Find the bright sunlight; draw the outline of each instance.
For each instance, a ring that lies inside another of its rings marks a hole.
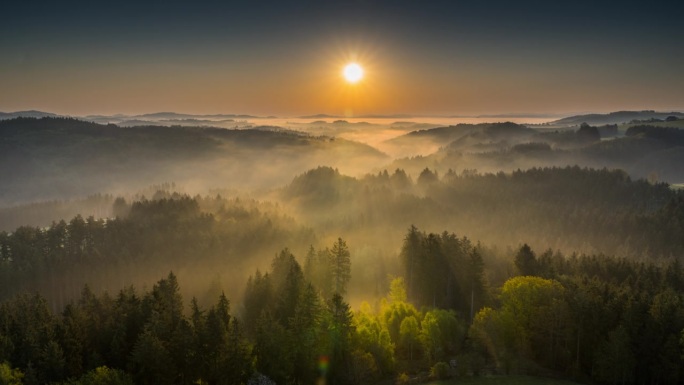
[[[350,63],[345,66],[343,71],[343,75],[345,79],[348,83],[356,83],[360,81],[363,77],[364,73],[363,68],[359,64],[355,63]]]

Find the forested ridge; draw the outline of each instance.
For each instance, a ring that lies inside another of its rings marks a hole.
[[[574,129],[546,130],[534,130],[525,126],[510,123],[471,125],[462,124],[450,127],[443,127],[414,132],[388,141],[388,145],[404,147],[410,154],[419,156],[400,157],[391,162],[390,169],[401,168],[409,173],[416,174],[426,167],[444,173],[448,170],[477,169],[483,172],[507,172],[535,167],[563,167],[576,165],[599,169],[604,168],[625,170],[632,178],[646,178],[656,181],[676,183],[684,179],[680,165],[684,157],[683,132],[682,128],[644,124],[636,124],[619,130],[617,125],[592,126],[585,123]],[[421,146],[427,150],[420,151]]]
[[[562,168],[536,168],[508,173],[480,173],[468,170],[458,173],[450,171],[442,176],[426,167],[414,180],[401,169],[390,172],[384,171],[359,179],[347,177],[330,168],[318,168],[296,178],[283,192],[283,199],[299,209],[299,214],[318,229],[351,232],[360,223],[375,234],[386,234],[395,238],[403,232],[408,222],[437,231],[441,228],[459,229],[472,238],[499,245],[516,245],[527,242],[537,247],[644,258],[665,259],[683,255],[684,247],[680,234],[684,231],[682,213],[683,195],[664,184],[654,184],[641,180],[634,180],[620,170],[594,170],[575,166]],[[331,215],[318,216],[315,210],[323,210]]]
[[[122,194],[140,190],[155,182],[174,181],[189,185],[198,184],[212,188],[222,188],[233,180],[240,180],[240,188],[260,188],[284,184],[294,175],[305,171],[313,164],[329,164],[347,170],[353,170],[386,160],[386,155],[366,144],[344,139],[310,135],[306,133],[266,126],[242,129],[229,129],[212,127],[156,126],[120,127],[113,124],[100,124],[69,118],[46,117],[0,120],[0,178],[4,179],[0,187],[0,205],[23,204],[37,200],[63,199],[100,193]]]
[[[0,231],[0,273],[2,277],[0,295],[2,299],[21,291],[41,291],[55,308],[61,308],[69,298],[76,297],[83,284],[88,283],[100,289],[116,289],[122,285],[145,281],[160,270],[175,269],[180,272],[208,275],[213,279],[220,273],[232,280],[240,281],[236,276],[248,266],[260,265],[269,251],[285,243],[302,248],[314,242],[314,236],[310,229],[297,224],[293,218],[266,204],[237,198],[227,199],[221,197],[193,198],[178,194],[160,194],[157,199],[137,201],[129,204],[119,197],[113,204],[114,218],[103,219],[75,217],[68,221],[59,221],[46,228],[23,226],[10,233]]]

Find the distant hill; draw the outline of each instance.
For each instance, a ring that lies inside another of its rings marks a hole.
[[[327,165],[351,174],[366,172],[368,168],[386,163],[388,157],[371,146],[353,141],[323,136],[315,137],[277,127],[265,127],[245,129],[228,129],[208,127],[152,126],[123,127],[112,124],[105,125],[69,118],[17,118],[0,121],[0,200],[0,206],[36,200],[67,199],[96,193],[138,190],[151,184],[172,181],[182,185],[190,185],[203,190],[207,188],[270,188],[287,182],[294,175],[316,166]]]
[[[465,145],[486,142],[507,140],[522,136],[529,136],[534,135],[536,131],[523,125],[509,122],[501,123],[460,124],[453,126],[440,127],[414,131],[383,142],[390,148],[396,148],[398,153],[402,151],[414,155],[426,155],[434,152],[440,148],[448,146],[454,146],[456,142]]]
[[[658,112],[650,110],[643,111],[619,111],[606,114],[592,114],[571,116],[554,121],[549,123],[549,125],[556,126],[578,126],[583,123],[594,125],[616,124],[627,123],[633,120],[665,119],[669,116],[675,116],[680,118],[684,118],[684,113],[680,112]]]
[[[33,110],[27,111],[20,111],[7,113],[3,112],[0,112],[0,120],[8,119],[12,119],[20,117],[40,118],[47,117],[58,117],[59,115],[52,113],[45,112]]]
[[[400,119],[413,118],[413,115],[401,114],[386,114],[388,115],[380,114],[369,114],[361,115],[350,117],[337,115],[321,114],[316,114],[312,115],[299,116],[298,118],[303,119],[335,119],[352,118],[357,119],[362,118],[369,119]]]
[[[316,115],[310,115],[300,116],[297,118],[304,119],[339,119],[343,117],[338,115],[318,114],[314,114]]]
[[[141,118],[162,119],[166,120],[173,119],[255,119],[260,117],[251,115],[237,114],[184,114],[172,112],[160,112],[156,113],[143,114],[134,116],[136,118]]]

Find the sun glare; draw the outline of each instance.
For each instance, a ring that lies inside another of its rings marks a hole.
[[[343,75],[345,79],[348,83],[357,83],[362,79],[364,74],[363,69],[359,64],[355,63],[350,63],[345,66],[343,71]]]

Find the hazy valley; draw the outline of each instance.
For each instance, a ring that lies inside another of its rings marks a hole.
[[[336,360],[327,376],[340,383],[368,383],[390,378],[407,381],[428,369],[431,378],[492,372],[555,375],[612,384],[627,372],[633,381],[657,375],[666,383],[678,377],[683,325],[684,198],[679,187],[684,179],[684,113],[643,111],[563,117],[520,117],[425,118],[405,116],[343,118],[322,115],[289,119],[243,115],[190,115],[164,113],[135,116],[62,117],[36,111],[3,115],[0,121],[0,299],[1,358],[19,367],[27,383],[74,378],[86,368],[108,368],[99,375],[139,383],[184,383],[183,375],[219,383],[257,382],[254,372],[278,383],[315,380],[315,364],[324,356]],[[208,329],[216,315],[223,314],[224,345],[183,347],[174,334],[196,341],[219,332]],[[215,368],[205,367],[204,357],[223,352]],[[614,316],[593,314],[597,305],[612,307]],[[177,349],[199,355],[195,371],[184,366],[194,361]],[[659,353],[648,361],[638,353],[649,346]],[[118,333],[113,326],[119,316],[129,325]],[[46,319],[27,322],[16,317],[33,317],[38,310]],[[294,349],[291,344],[306,334],[309,342]],[[167,359],[167,364],[147,362],[150,355]],[[640,348],[624,350],[624,340]],[[100,334],[77,336],[78,329]],[[437,365],[456,359],[457,367]],[[510,341],[505,333],[526,337]]]

